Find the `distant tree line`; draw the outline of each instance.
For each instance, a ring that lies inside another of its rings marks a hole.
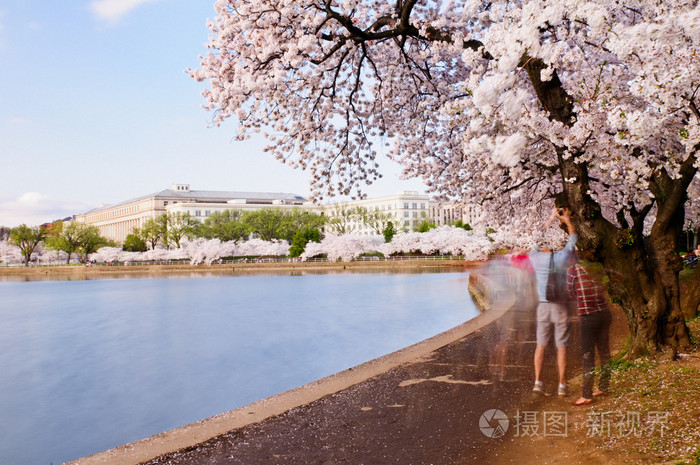
[[[101,236],[97,227],[80,223],[72,222],[65,226],[61,221],[51,224],[31,227],[24,224],[9,230],[6,240],[20,249],[24,266],[28,266],[32,255],[42,243],[48,248],[58,251],[64,251],[67,255],[66,263],[70,263],[71,256],[77,256],[82,263],[86,263],[90,254],[102,247],[108,245],[114,245],[114,242]],[[4,233],[4,229],[0,233]]]
[[[240,210],[232,209],[212,213],[202,223],[187,213],[165,213],[145,221],[141,228],[134,228],[127,236],[122,245],[123,251],[144,252],[159,246],[180,248],[183,240],[192,240],[196,238],[218,239],[222,242],[235,241],[245,241],[253,237],[266,241],[285,240],[290,244],[289,257],[301,256],[309,242],[320,243],[326,233],[338,236],[357,233],[361,227],[368,227],[376,234],[383,235],[388,244],[399,231],[396,226],[401,220],[386,212],[372,211],[362,207],[349,207],[337,206],[328,216],[299,209],[285,210],[270,208],[244,212]],[[102,236],[96,226],[73,222],[69,223],[57,222],[52,224],[31,227],[23,224],[15,228],[0,227],[0,241],[5,241],[20,248],[24,265],[29,266],[32,255],[41,244],[50,249],[65,252],[67,264],[76,256],[83,263],[87,262],[89,255],[104,246],[117,246],[114,242]],[[426,232],[436,227],[423,217],[423,221],[413,229],[417,232]],[[460,220],[457,225],[469,230],[469,225],[463,225]]]

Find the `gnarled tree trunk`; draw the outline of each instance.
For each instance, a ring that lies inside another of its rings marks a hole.
[[[628,211],[633,223],[629,224],[624,214],[618,215],[619,226],[611,223],[602,216],[600,207],[588,194],[588,177],[585,165],[578,165],[560,158],[563,169],[567,177],[576,177],[575,183],[565,183],[563,199],[572,210],[572,218],[580,236],[580,247],[605,265],[610,279],[608,287],[612,298],[620,303],[626,314],[632,337],[631,345],[628,352],[630,358],[670,350],[684,350],[690,346],[690,338],[681,307],[678,275],[682,267],[682,261],[677,253],[684,217],[683,196],[675,195],[680,189],[685,190],[684,183],[690,181],[682,177],[673,181],[662,172],[653,187],[656,199],[656,217],[649,236],[643,236],[644,221],[651,210],[651,206],[642,211]]]

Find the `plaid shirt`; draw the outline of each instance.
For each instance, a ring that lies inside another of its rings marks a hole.
[[[608,310],[608,301],[607,296],[602,284],[593,279],[580,264],[576,264],[568,268],[567,279],[567,286],[569,297],[573,300],[577,300],[578,315],[587,315],[594,313]]]

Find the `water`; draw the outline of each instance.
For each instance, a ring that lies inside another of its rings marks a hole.
[[[2,282],[0,288],[0,460],[3,465],[63,463],[226,411],[336,372],[419,341],[472,318],[477,313],[467,293],[467,273],[440,273],[432,274],[337,274],[290,276],[227,276],[48,282]]]

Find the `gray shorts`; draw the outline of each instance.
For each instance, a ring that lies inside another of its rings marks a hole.
[[[569,338],[570,328],[568,309],[563,305],[547,302],[540,302],[537,308],[537,321],[536,340],[538,345],[548,345],[553,333],[556,347],[561,348],[567,347]]]

